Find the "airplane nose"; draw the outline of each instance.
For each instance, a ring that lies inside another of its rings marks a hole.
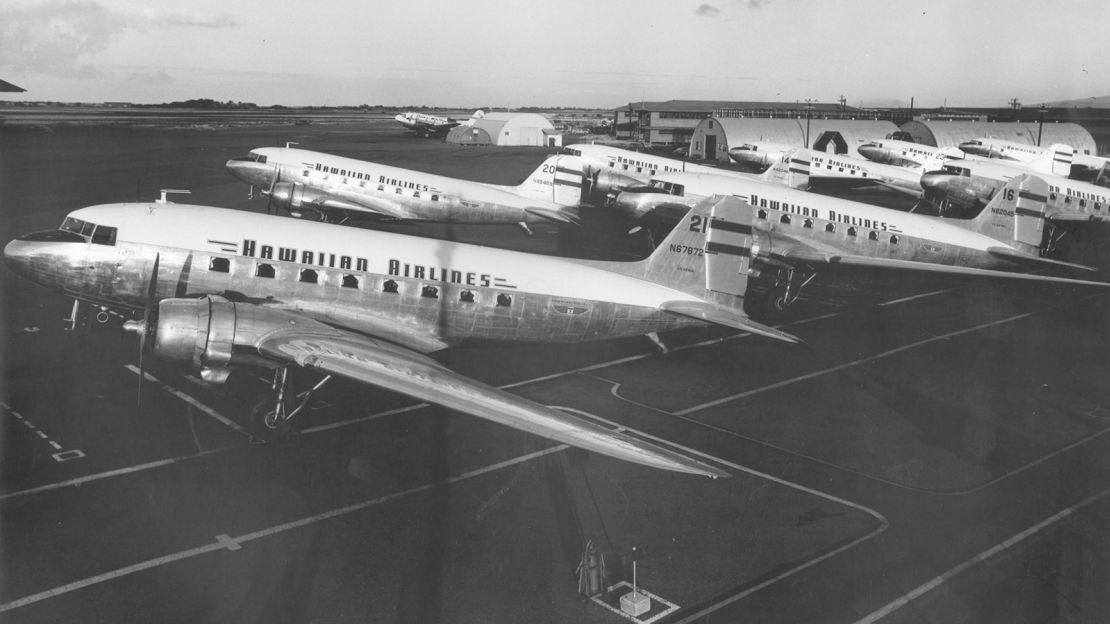
[[[246,183],[261,187],[269,187],[273,182],[275,171],[275,166],[259,162],[250,158],[235,158],[227,161],[225,167],[232,176]]]
[[[945,191],[947,187],[951,175],[943,172],[926,172],[921,176],[920,181],[921,187],[927,191]]]
[[[868,144],[858,146],[857,150],[861,156],[875,162],[879,162],[882,158],[883,150],[876,146]]]

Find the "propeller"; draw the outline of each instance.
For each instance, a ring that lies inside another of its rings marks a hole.
[[[140,339],[139,346],[139,383],[137,393],[137,407],[141,406],[142,389],[145,378],[145,359],[150,347],[148,347],[148,338],[156,331],[157,313],[157,304],[156,295],[160,258],[160,254],[156,254],[152,267],[144,304],[144,313],[142,319],[124,322],[123,330],[139,334]]]
[[[263,193],[267,196],[267,215],[271,215],[276,213],[272,206],[272,200],[273,192],[280,179],[280,168],[275,168],[274,176],[271,183],[270,188]]]

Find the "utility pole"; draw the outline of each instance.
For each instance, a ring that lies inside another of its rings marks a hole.
[[[806,116],[805,149],[810,149],[810,128],[811,112],[814,108],[813,104],[817,101],[813,99],[808,98],[804,100],[806,104],[805,106]]]
[[[1044,117],[1048,109],[1047,109],[1046,105],[1042,103],[1038,110],[1039,115],[1038,116],[1038,129],[1037,146],[1040,147],[1041,146],[1041,142],[1043,130]]]

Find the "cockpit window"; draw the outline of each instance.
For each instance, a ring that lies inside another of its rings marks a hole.
[[[559,152],[564,155],[581,156],[581,150],[568,147],[565,147]]]
[[[101,225],[96,227],[92,237],[92,244],[109,245],[115,245],[117,232],[117,228]]]
[[[267,156],[259,153],[251,152],[250,155],[250,159],[256,162],[263,164],[267,163]]]
[[[115,245],[117,232],[116,227],[102,226],[97,226],[96,224],[71,217],[66,217],[59,229],[62,231],[74,234],[83,238],[86,242],[90,240],[95,244],[108,245]]]

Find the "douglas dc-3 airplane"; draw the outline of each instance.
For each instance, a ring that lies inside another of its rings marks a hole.
[[[808,184],[808,178],[803,182],[797,182],[786,169],[770,168],[762,174],[750,174],[639,152],[598,144],[574,144],[562,148],[559,155],[576,158],[583,175],[583,197],[606,196],[611,199],[626,188],[644,185],[657,174],[669,172],[690,172],[709,173],[746,179],[763,179],[801,188],[798,184]]]
[[[672,173],[658,175],[645,192],[626,191],[617,198],[616,207],[636,217],[655,211],[685,211],[688,205],[714,194],[735,196],[744,206],[750,204],[756,215],[748,228],[755,233],[750,252],[751,265],[767,288],[767,301],[779,310],[793,303],[807,284],[820,274],[846,267],[1040,281],[1106,286],[1100,283],[1019,272],[1050,267],[1091,268],[1040,257],[1043,240],[1044,211],[1048,185],[1041,179],[1030,175],[1012,179],[975,220],[962,221],[923,216],[748,180],[708,174]],[[711,234],[706,252],[713,250],[714,239]],[[804,156],[796,153],[790,157],[804,162]],[[851,284],[851,273],[843,276]]]
[[[421,137],[428,138],[443,136],[451,129],[460,125],[472,126],[474,122],[483,118],[485,114],[483,110],[477,110],[469,119],[462,121],[439,116],[413,112],[406,112],[395,116],[395,120],[402,124],[407,130]]]
[[[290,148],[256,148],[247,157],[228,160],[225,167],[235,177],[252,185],[263,189],[271,203],[298,216],[308,213],[333,222],[343,222],[352,217],[383,219],[488,224],[516,224],[529,234],[531,223],[579,224],[578,216],[566,208],[581,204],[583,174],[576,160],[557,155],[550,156],[519,186],[502,186],[452,178],[312,151]]]
[[[1027,163],[1040,159],[1053,156],[1059,146],[1042,147],[1025,143],[986,137],[971,140],[960,144],[960,149],[966,153],[984,157]],[[1084,179],[1088,179],[1096,175],[1110,164],[1110,160],[1073,149],[1070,160],[1071,170],[1066,172],[1055,172],[1059,175]]]
[[[922,176],[921,184],[928,195],[942,196],[969,212],[974,212],[989,201],[1007,181],[1030,172],[1029,166],[1045,167],[1045,163],[1021,163],[976,157],[958,159],[952,158],[945,160],[941,167]],[[1037,173],[1048,185],[1046,217],[1051,223],[1103,221],[1110,219],[1110,189],[1094,184],[1057,175]],[[1065,160],[1071,148],[1063,145],[1053,146],[1056,160]]]
[[[234,210],[159,202],[91,206],[70,213],[58,229],[28,234],[8,243],[3,252],[6,263],[21,277],[84,302],[133,317],[123,327],[140,335],[140,369],[145,353],[190,366],[211,383],[223,383],[234,367],[273,369],[273,395],[258,402],[251,418],[254,430],[285,428],[308,400],[287,411],[287,367],[297,366],[324,374],[324,384],[333,374],[392,390],[574,446],[654,467],[715,477],[728,474],[694,458],[583,418],[550,408],[457,374],[428,356],[447,347],[485,343],[572,342],[641,335],[693,325],[714,324],[790,342],[798,339],[749,318],[742,310],[748,274],[731,270],[733,257],[709,252],[706,240],[718,202],[709,200],[697,205],[651,256],[637,263],[572,260]],[[726,232],[751,231],[751,208]]]

